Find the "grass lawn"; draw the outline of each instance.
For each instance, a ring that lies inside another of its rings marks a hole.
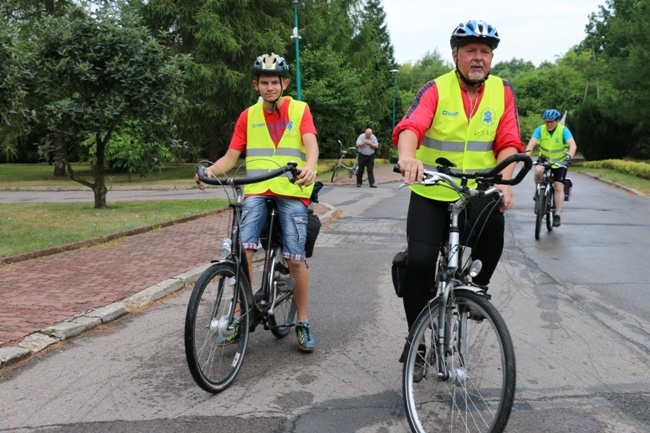
[[[0,258],[86,240],[145,226],[152,225],[225,207],[228,201],[213,199],[201,200],[183,200],[132,202],[110,202],[106,209],[93,209],[93,203],[41,203],[19,204],[0,204]]]
[[[609,169],[594,168],[578,166],[573,166],[569,168],[569,178],[571,172],[586,173],[594,175],[625,186],[633,189],[645,195],[650,195],[650,181],[634,176]]]

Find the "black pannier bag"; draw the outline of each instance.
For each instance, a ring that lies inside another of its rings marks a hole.
[[[406,251],[398,252],[394,257],[392,263],[392,279],[395,291],[398,297],[402,297],[403,295],[402,289],[406,273],[406,269],[408,262],[408,250],[404,250]]]
[[[307,234],[305,247],[306,253],[306,257],[312,257],[315,245],[321,226],[321,222],[318,216],[314,213],[312,209],[309,209],[308,211]]]

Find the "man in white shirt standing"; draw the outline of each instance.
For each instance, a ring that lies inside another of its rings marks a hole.
[[[372,129],[368,128],[365,132],[358,137],[356,142],[356,146],[359,153],[358,158],[359,164],[357,172],[357,177],[356,186],[361,188],[364,172],[367,167],[368,175],[368,180],[371,188],[376,188],[374,176],[374,167],[375,153],[378,148],[378,142],[376,136],[372,133]]]

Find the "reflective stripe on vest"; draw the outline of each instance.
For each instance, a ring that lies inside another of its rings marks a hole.
[[[552,136],[544,124],[541,127],[541,131],[539,143],[540,149],[540,156],[542,156],[550,162],[554,164],[562,161],[566,158],[564,154],[568,148],[563,139],[563,134],[564,126],[558,123]]]
[[[284,103],[289,103],[288,110],[289,121],[277,147],[274,144],[265,121],[262,100],[248,109],[246,160],[247,177],[263,174],[278,168],[292,161],[297,163],[299,168],[306,164],[306,155],[300,131],[300,125],[307,105],[303,102],[294,100],[286,95]],[[301,187],[290,182],[288,176],[280,176],[270,180],[254,184],[246,185],[245,190],[246,194],[262,194],[270,190],[273,194],[289,197],[310,198],[313,188],[313,184],[308,187]]]
[[[426,168],[435,170],[437,158],[444,157],[456,165],[455,170],[466,172],[488,169],[497,165],[493,149],[496,130],[505,109],[505,91],[501,78],[491,76],[486,80],[481,101],[469,120],[466,116],[459,83],[454,70],[435,79],[439,96],[439,100],[432,124],[416,153],[416,157],[422,161]],[[431,187],[414,185],[410,188],[421,196],[442,201],[454,201],[459,198],[456,192],[443,185]],[[476,186],[475,182],[471,181],[469,186]]]

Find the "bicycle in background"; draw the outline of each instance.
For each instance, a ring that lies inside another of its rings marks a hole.
[[[407,418],[412,431],[417,433],[451,431],[501,433],[507,424],[513,406],[516,384],[516,367],[514,347],[504,320],[484,290],[472,284],[471,278],[480,272],[481,264],[480,260],[462,262],[466,246],[461,241],[462,228],[460,222],[470,198],[490,196],[500,197],[501,193],[495,184],[514,185],[520,183],[532,166],[532,160],[524,153],[509,156],[493,169],[472,173],[453,172],[448,160],[438,159],[437,172],[425,170],[423,180],[417,183],[424,185],[444,184],[458,192],[459,199],[449,205],[450,218],[449,237],[442,245],[437,265],[436,282],[437,294],[422,311],[408,334],[403,372],[403,396]],[[500,173],[505,167],[514,162],[523,162],[524,166],[513,180],[503,180]],[[478,183],[474,189],[467,184],[471,178]],[[492,208],[498,211],[500,200]],[[480,236],[480,228],[474,227],[474,231]]]
[[[358,149],[355,147],[350,147],[344,150],[343,144],[341,140],[337,140],[339,144],[340,148],[340,157],[337,163],[332,172],[331,181],[333,183],[335,183],[338,177],[339,173],[341,169],[347,170],[349,178],[356,176],[358,169]],[[345,159],[349,159],[348,154],[351,151],[357,152],[352,165],[349,166],[345,164]]]
[[[555,199],[554,176],[552,170],[553,164],[541,157],[532,164],[544,167],[544,171],[540,181],[536,186],[534,211],[536,216],[535,223],[535,239],[539,241],[541,229],[544,219],[548,233],[553,230],[553,220],[555,213]],[[571,179],[565,178],[565,201],[569,201],[571,186]],[[567,168],[566,165],[559,163],[555,163],[556,166]]]
[[[216,394],[230,386],[239,372],[245,357],[250,334],[259,325],[268,330],[278,339],[285,337],[295,323],[296,309],[294,297],[295,280],[290,277],[288,265],[282,254],[282,234],[273,200],[268,201],[268,222],[260,240],[265,252],[260,289],[253,295],[246,256],[239,239],[244,196],[242,185],[255,183],[284,175],[294,179],[299,172],[296,162],[262,175],[242,178],[218,178],[208,177],[205,167],[200,164],[197,168],[198,182],[232,188],[232,195],[228,195],[230,199],[231,225],[229,236],[222,243],[222,259],[216,261],[201,274],[193,289],[187,309],[184,335],[186,359],[193,379],[204,390]],[[232,332],[238,326],[240,330],[234,339]]]

